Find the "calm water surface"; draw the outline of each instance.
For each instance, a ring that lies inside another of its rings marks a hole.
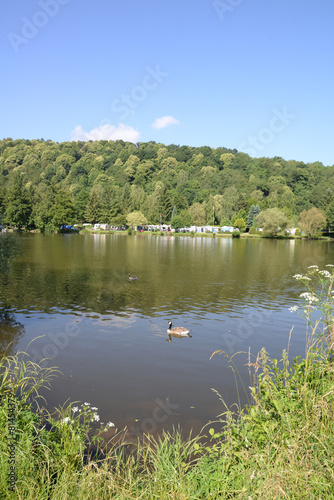
[[[334,243],[290,240],[233,240],[229,238],[190,238],[107,235],[31,235],[22,236],[23,256],[15,265],[7,287],[0,292],[0,347],[2,354],[11,341],[11,351],[27,350],[34,361],[47,357],[46,366],[57,365],[63,373],[54,382],[47,396],[50,406],[59,405],[67,400],[90,403],[98,408],[102,422],[112,421],[119,428],[126,426],[134,437],[144,432],[158,432],[179,425],[187,432],[192,428],[196,431],[223,411],[224,407],[212,388],[219,392],[229,406],[237,401],[235,379],[226,357],[217,355],[210,359],[213,351],[222,350],[229,354],[250,349],[254,355],[264,346],[273,357],[280,357],[282,349],[287,348],[290,330],[294,327],[290,344],[290,357],[305,353],[305,329],[303,320],[287,309],[299,303],[299,295],[304,289],[291,276],[306,271],[307,266],[316,264],[323,268],[327,263],[334,263]],[[176,326],[184,326],[192,330],[191,337],[170,339],[166,332],[169,319]],[[249,383],[246,354],[239,354],[234,360],[247,388]],[[139,276],[137,281],[128,283],[128,273]],[[243,392],[242,403],[247,400]]]

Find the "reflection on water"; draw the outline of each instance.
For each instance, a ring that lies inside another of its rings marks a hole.
[[[24,327],[21,323],[16,320],[15,315],[11,312],[7,310],[0,310],[0,355],[1,357],[5,355],[9,356],[14,354],[17,350],[16,347],[20,338],[24,333]]]
[[[173,338],[185,339],[183,338],[187,337],[192,338],[192,335],[188,334],[190,333],[185,334],[169,333],[168,334],[168,339],[165,339],[169,342],[171,342]]]
[[[15,263],[8,285],[0,291],[0,346],[2,354],[9,341],[16,341],[15,349],[24,349],[33,338],[40,336],[28,349],[32,360],[59,366],[63,374],[54,383],[47,399],[54,404],[62,403],[68,398],[74,401],[88,401],[98,408],[103,421],[114,421],[118,427],[136,428],[136,423],[144,421],[157,429],[170,429],[179,423],[186,429],[194,426],[196,430],[222,411],[221,403],[210,388],[217,388],[229,405],[236,401],[235,380],[226,358],[210,355],[220,349],[231,355],[237,351],[248,351],[249,345],[255,354],[264,345],[270,354],[279,357],[282,349],[287,347],[290,329],[295,325],[289,350],[292,356],[304,353],[305,331],[302,320],[287,309],[297,303],[302,285],[291,278],[294,274],[304,272],[308,265],[334,263],[333,243],[286,240],[233,240],[229,238],[191,238],[106,235],[26,235],[21,238],[25,249],[23,257]],[[167,323],[171,319],[191,330],[191,336],[182,339],[167,335]],[[238,368],[242,377],[248,377],[245,366],[247,355],[238,356]],[[129,282],[129,274],[138,276],[138,280]],[[166,400],[174,407],[166,410]]]

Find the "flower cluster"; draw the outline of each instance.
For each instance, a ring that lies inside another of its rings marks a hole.
[[[320,270],[317,265],[310,265],[306,274],[295,274],[293,277],[297,280],[303,283],[307,291],[300,294],[300,298],[304,299],[305,302],[302,308],[303,312],[302,314],[306,316],[309,324],[313,324],[312,310],[318,309],[324,318],[326,318],[333,315],[334,297],[334,292],[333,288],[334,284],[334,264],[327,264],[326,267],[333,269],[325,270]],[[297,305],[289,308],[290,312],[300,311]]]
[[[72,423],[73,421],[68,417],[64,417],[66,418],[62,419],[62,423],[66,424],[68,423]]]
[[[96,407],[91,406],[90,403],[86,402],[82,404],[80,408],[77,406],[73,406],[71,409],[73,413],[78,413],[82,415],[81,416],[85,415],[89,420],[91,422],[100,422],[100,416],[95,412],[99,409]],[[112,422],[108,422],[104,428],[104,432],[108,430],[108,428],[115,427],[115,424]],[[70,417],[66,417],[62,419],[62,423],[73,423],[74,421],[69,418]],[[100,425],[104,425],[102,421]]]
[[[319,275],[320,274],[325,277],[328,278],[332,278],[332,275],[326,270],[321,270],[323,271],[319,271]]]
[[[311,304],[314,302],[318,302],[319,299],[314,295],[309,292],[305,292],[300,294],[300,297],[303,298]]]
[[[301,281],[304,280],[309,281],[312,279],[307,276],[299,274],[297,274],[293,276],[296,279]]]

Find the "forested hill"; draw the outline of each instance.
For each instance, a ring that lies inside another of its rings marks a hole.
[[[59,143],[41,140],[13,140],[9,138],[0,142],[0,212],[3,222],[20,227],[24,226],[44,230],[50,230],[62,223],[85,222],[110,222],[116,224],[125,223],[127,215],[133,211],[140,211],[150,223],[163,222],[169,222],[176,213],[182,217],[186,226],[192,221],[196,224],[212,223],[214,215],[216,224],[229,224],[239,217],[246,218],[251,205],[257,205],[263,210],[276,207],[283,211],[290,219],[297,220],[301,211],[316,207],[322,209],[329,221],[334,210],[334,166],[324,166],[321,162],[307,163],[279,158],[251,158],[246,154],[225,148],[195,147],[168,145],[152,142],[135,144],[123,141],[67,142]]]

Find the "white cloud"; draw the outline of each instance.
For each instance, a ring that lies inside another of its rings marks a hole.
[[[120,123],[117,127],[110,124],[106,124],[95,128],[88,132],[84,132],[80,124],[72,130],[71,134],[71,138],[73,141],[106,140],[122,140],[135,143],[138,142],[139,137],[140,133],[132,127]]]
[[[171,125],[180,125],[180,122],[172,116],[163,116],[165,117],[157,118],[152,125],[153,128],[158,129],[164,128]]]

